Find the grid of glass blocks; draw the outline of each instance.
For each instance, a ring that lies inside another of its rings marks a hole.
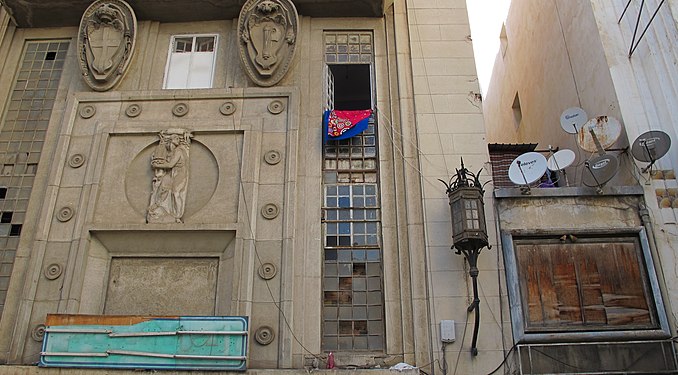
[[[376,187],[377,179],[377,155],[375,125],[371,120],[370,123],[365,131],[361,134],[348,139],[336,141],[330,141],[325,145],[324,152],[324,184],[349,183],[373,183]]]
[[[383,280],[379,193],[375,126],[372,122],[366,131],[361,134],[346,140],[330,141],[324,147],[323,223],[324,237],[323,305],[322,350],[327,351],[381,351],[385,348]]]
[[[373,57],[373,53],[372,32],[334,32],[330,33],[325,33],[325,63],[339,63],[343,64],[348,63],[372,63]]]
[[[22,61],[20,64],[16,79],[6,111],[4,123],[0,133],[0,316],[3,309],[21,231],[41,152],[69,45],[69,41],[40,41],[26,43]]]
[[[356,247],[363,246],[378,246],[379,231],[378,210],[375,184],[356,185],[325,185],[325,247],[350,246]]]

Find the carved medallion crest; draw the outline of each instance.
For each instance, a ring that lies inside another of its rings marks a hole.
[[[275,85],[284,77],[293,58],[296,45],[296,39],[298,32],[298,17],[296,9],[290,0],[248,0],[241,10],[238,25],[240,58],[247,74],[257,85],[266,87]]]
[[[97,0],[89,6],[83,15],[81,20],[78,37],[78,52],[81,72],[86,83],[95,91],[107,91],[118,83],[128,68],[134,49],[137,26],[136,18],[132,8],[123,0]]]

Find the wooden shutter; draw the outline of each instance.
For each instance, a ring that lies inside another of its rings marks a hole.
[[[580,238],[574,243],[548,239],[515,240],[516,258],[527,331],[548,331],[632,328],[657,328],[657,322],[647,278],[638,241],[633,238],[609,239],[609,238]]]

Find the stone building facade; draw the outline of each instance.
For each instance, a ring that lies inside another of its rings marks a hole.
[[[474,317],[466,311],[472,297],[467,263],[451,250],[450,214],[444,187],[437,179],[449,180],[463,155],[465,165],[489,181],[488,155],[465,0],[375,0],[121,1],[34,1],[2,1],[0,37],[0,100],[3,110],[0,132],[2,217],[0,283],[0,361],[8,366],[35,363],[39,358],[46,314],[248,316],[250,323],[248,369],[299,369],[324,363],[333,351],[338,368],[382,368],[404,361],[428,372],[487,373],[498,367],[512,346],[509,309],[491,196],[486,197],[488,226],[493,247],[479,261],[483,314],[476,357],[469,350]],[[323,142],[323,112],[330,110],[373,110],[364,132],[348,140]],[[441,344],[440,321],[454,320],[456,342]]]

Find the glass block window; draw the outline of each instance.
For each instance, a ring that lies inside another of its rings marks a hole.
[[[380,202],[379,195],[377,138],[375,121],[371,119],[368,128],[362,133],[349,139],[329,142],[324,146],[323,159],[323,249],[324,253],[322,350],[327,351],[381,351],[385,350],[384,308]],[[325,86],[325,109],[372,109],[373,95],[373,53],[371,32],[328,32],[324,34],[327,82]]]
[[[325,61],[329,64],[337,63],[344,64],[348,63],[361,64],[371,64],[373,61],[373,40],[371,32],[367,31],[365,32],[329,32],[325,33]]]
[[[22,59],[5,113],[5,119],[0,132],[0,315],[3,310],[11,273],[34,179],[63,68],[69,46],[69,41],[42,41],[26,43]]]
[[[194,88],[211,88],[212,84],[215,62],[216,52],[215,54],[216,35],[190,35],[188,36],[175,36],[172,38],[166,71],[164,88],[169,89]]]

